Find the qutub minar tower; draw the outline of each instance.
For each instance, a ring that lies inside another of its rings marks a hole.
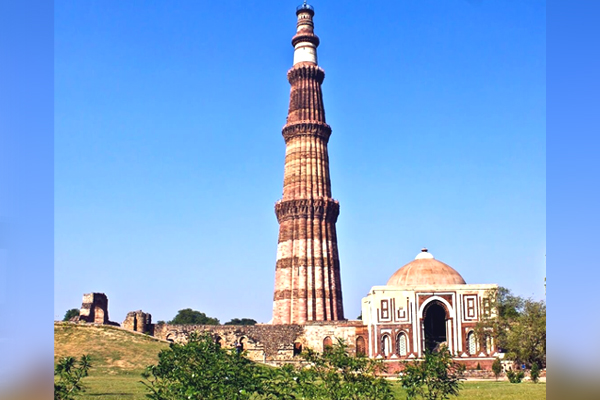
[[[294,50],[294,64],[287,74],[291,87],[289,110],[286,123],[282,131],[286,146],[283,198],[275,204],[275,212],[280,225],[276,267],[273,314],[272,324],[302,324],[308,321],[344,320],[339,262],[335,224],[339,213],[339,203],[331,197],[331,189],[327,145],[331,132],[330,126],[326,123],[321,86],[324,79],[324,71],[317,64],[317,50],[319,39],[313,32],[314,8],[304,2],[297,10],[297,34],[291,39]]]

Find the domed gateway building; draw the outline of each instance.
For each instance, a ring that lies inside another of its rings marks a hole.
[[[390,278],[385,286],[374,286],[362,301],[362,317],[368,333],[368,339],[364,351],[370,357],[384,359],[391,362],[422,357],[426,349],[435,350],[444,345],[463,363],[470,369],[478,364],[484,369],[489,369],[498,353],[491,338],[487,339],[481,347],[474,331],[477,324],[482,317],[489,316],[492,311],[488,297],[490,292],[498,288],[496,284],[467,284],[461,275],[449,265],[437,260],[425,247],[413,260],[396,271]]]

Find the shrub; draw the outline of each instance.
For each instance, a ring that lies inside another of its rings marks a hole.
[[[498,380],[498,378],[500,375],[502,371],[502,367],[501,362],[499,358],[496,358],[493,363],[492,366],[492,370],[495,376],[496,380]]]
[[[241,326],[256,325],[257,321],[253,319],[244,318],[240,319],[236,318],[234,318],[228,322],[227,322],[223,325],[243,325]]]
[[[513,383],[521,383],[522,380],[524,376],[524,372],[520,370],[515,372],[515,371],[510,370],[507,372],[507,376],[510,382]]]
[[[55,367],[54,374],[57,378],[54,385],[54,400],[72,400],[77,393],[85,391],[81,383],[81,379],[88,376],[88,372],[91,367],[89,355],[82,355],[78,362],[74,357],[66,357],[60,360]]]
[[[279,368],[269,367],[252,362],[232,349],[222,349],[209,334],[192,333],[186,344],[171,344],[169,349],[160,352],[158,365],[148,367],[144,375],[144,384],[149,391],[146,397],[156,400],[192,399],[215,400],[227,399],[232,400],[293,400],[298,399],[315,400],[319,399],[346,400],[368,399],[373,400],[393,400],[390,385],[386,379],[374,376],[381,364],[377,361],[361,357],[353,357],[348,354],[347,347],[341,340],[326,353],[320,354],[309,350],[302,355],[310,364],[310,368],[298,369],[290,365]]]
[[[460,388],[460,375],[464,369],[458,363],[454,362],[452,355],[444,345],[438,352],[426,351],[424,360],[410,363],[405,363],[405,368],[401,377],[402,386],[407,390],[407,400],[415,399],[419,397],[426,400],[437,400],[446,399],[450,396],[458,396]]]
[[[338,339],[336,344],[330,346],[321,355],[309,349],[302,354],[303,358],[310,363],[311,367],[300,371],[298,379],[301,382],[298,399],[308,399],[357,400],[367,399],[374,400],[394,400],[389,382],[382,377],[377,377],[376,373],[385,371],[383,364],[379,361],[363,357],[355,357],[348,354],[348,347],[342,339]]]
[[[479,362],[478,362],[476,368],[476,370],[479,370],[477,371],[481,370],[481,367]]]
[[[535,383],[537,383],[539,379],[540,373],[540,369],[537,363],[533,363],[530,373],[531,380]]]
[[[63,321],[70,321],[71,319],[80,315],[80,310],[76,308],[72,309],[69,309],[65,314]]]
[[[169,321],[168,324],[177,325],[219,325],[220,321],[216,318],[209,317],[204,313],[188,308],[187,309],[179,310],[177,314],[173,320]]]

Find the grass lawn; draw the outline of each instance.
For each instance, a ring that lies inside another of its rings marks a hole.
[[[86,391],[79,395],[78,398],[85,399],[110,400],[124,399],[131,400],[137,400],[148,399],[145,395],[147,392],[145,388],[139,381],[142,380],[140,371],[136,373],[132,372],[133,373],[108,376],[102,376],[92,373],[81,381],[85,384]]]
[[[110,400],[120,399],[143,400],[147,392],[144,386],[139,382],[141,379],[140,372],[132,373],[103,376],[93,373],[83,380],[87,390],[79,398],[84,399]],[[519,384],[513,384],[506,382],[471,381],[464,383],[458,399],[471,400],[501,399],[512,400],[529,400],[546,399],[546,384],[542,382],[537,384],[526,382]],[[405,392],[398,384],[394,384],[394,391],[396,400],[406,400]]]
[[[59,358],[70,356],[78,358],[85,353],[91,357],[92,370],[94,374],[107,376],[125,374],[142,370],[147,366],[158,362],[157,356],[160,350],[168,348],[168,344],[146,335],[137,334],[110,326],[77,325],[73,324],[55,324],[54,330],[55,338],[55,363]]]
[[[473,400],[477,399],[482,400],[502,399],[509,400],[531,400],[546,399],[546,382],[541,382],[536,384],[529,382],[525,382],[518,384],[512,384],[506,381],[469,381],[463,383],[460,394],[456,399]],[[399,384],[394,384],[394,393],[397,400],[406,400],[405,392]]]

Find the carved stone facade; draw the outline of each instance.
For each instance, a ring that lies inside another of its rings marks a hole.
[[[490,369],[494,360],[499,354],[493,340],[489,337],[482,346],[475,335],[475,328],[481,318],[491,316],[493,312],[487,296],[498,287],[493,284],[466,284],[460,274],[449,266],[434,259],[424,248],[416,260],[403,266],[393,275],[385,286],[374,286],[369,293],[362,301],[362,316],[367,329],[368,337],[366,353],[369,357],[383,359],[391,373],[401,368],[401,361],[421,358],[427,349],[434,350],[444,345],[456,356],[456,360],[469,368],[474,368],[478,365],[484,369]]]
[[[119,326],[119,324],[109,320],[108,307],[108,297],[103,293],[90,293],[83,295],[82,305],[80,310],[79,321],[83,322]]]
[[[313,31],[313,8],[305,4],[297,10],[297,32],[292,41],[294,48],[294,65],[287,74],[291,89],[287,122],[282,131],[286,146],[283,197],[274,207],[280,225],[276,266],[272,324],[302,324],[312,321],[335,321],[344,319],[339,259],[337,244],[336,223],[339,212],[339,203],[331,197],[331,190],[327,144],[332,130],[326,122],[321,87],[325,74],[317,64],[316,51],[320,41]]]

